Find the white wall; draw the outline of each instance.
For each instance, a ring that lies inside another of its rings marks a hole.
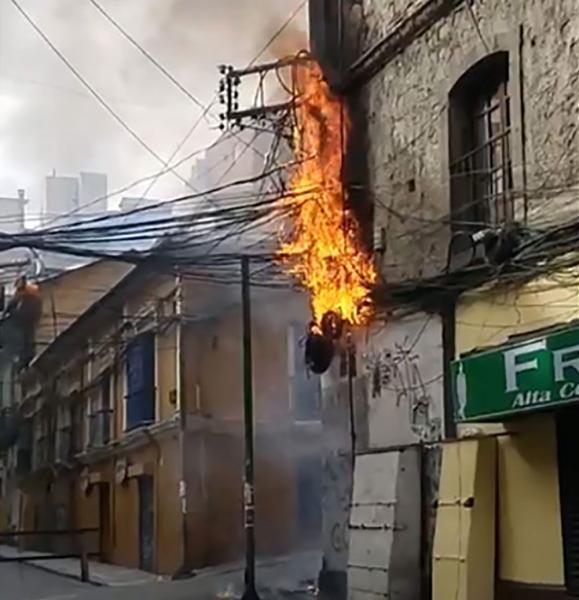
[[[407,444],[423,440],[432,440],[441,437],[443,425],[443,367],[442,324],[439,315],[421,313],[399,320],[374,324],[369,332],[367,346],[364,355],[368,379],[367,387],[369,448],[382,448]]]

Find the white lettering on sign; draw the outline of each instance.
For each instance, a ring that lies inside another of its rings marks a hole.
[[[516,363],[516,360],[519,356],[536,352],[546,349],[546,341],[545,339],[527,344],[504,352],[504,359],[506,382],[506,392],[515,392],[519,390],[517,379],[517,374],[526,371],[538,369],[538,359],[534,358],[525,362]]]
[[[540,404],[549,403],[551,400],[551,390],[533,390],[531,391],[521,392],[517,393],[513,402],[512,408],[520,408],[532,406]]]
[[[573,397],[577,395],[577,391],[578,385],[571,382],[567,382],[560,387],[559,391],[559,395],[561,399],[568,399]]]
[[[573,346],[553,351],[554,378],[556,382],[563,381],[565,380],[564,371],[567,368],[572,368],[579,374],[579,355],[574,358],[569,358],[568,355],[579,353],[579,345]]]

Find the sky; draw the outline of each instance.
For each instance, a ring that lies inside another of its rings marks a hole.
[[[28,219],[34,221],[44,196],[44,178],[54,170],[60,175],[75,175],[81,171],[104,172],[109,176],[109,192],[162,169],[162,165],[134,140],[97,102],[15,8],[11,0],[0,0],[0,195],[15,196],[17,188],[24,188],[29,198]],[[88,0],[17,0],[20,4],[62,53],[132,129],[160,156],[167,159],[201,113],[201,109],[169,81],[102,16]],[[166,68],[188,90],[206,106],[215,96],[219,78],[217,67],[221,63],[245,66],[295,9],[302,0],[98,0],[104,9]],[[305,5],[292,24],[261,59],[268,60],[305,47],[307,10]],[[209,144],[218,137],[217,120],[203,121],[175,160]],[[150,196],[161,198],[182,194],[185,185],[171,173],[159,179]],[[146,183],[126,191],[124,195],[137,196],[145,192]],[[179,170],[183,177],[188,177],[192,163],[186,162]],[[120,200],[120,196],[110,200],[111,208]],[[216,104],[213,114],[217,115],[220,106]]]

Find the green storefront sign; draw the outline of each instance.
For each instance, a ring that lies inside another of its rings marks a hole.
[[[579,401],[579,325],[562,330],[558,330],[533,339],[470,355],[453,362],[451,371],[456,421],[462,422],[502,420],[511,416],[533,411],[549,409]]]

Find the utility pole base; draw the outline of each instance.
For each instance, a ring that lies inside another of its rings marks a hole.
[[[260,598],[256,590],[254,589],[249,589],[251,590],[246,590],[242,596],[242,600],[260,600]]]

